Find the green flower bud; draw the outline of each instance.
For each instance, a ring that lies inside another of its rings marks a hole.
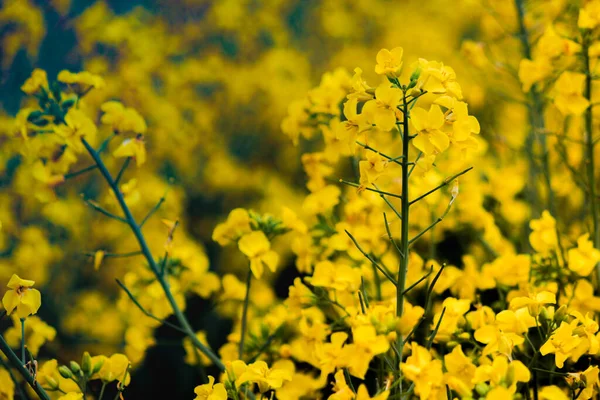
[[[71,371],[75,374],[79,374],[81,370],[81,369],[80,365],[76,362],[75,361],[71,361],[70,363],[70,367]]]
[[[66,379],[70,379],[73,378],[73,374],[70,369],[66,366],[63,365],[63,366],[58,367],[58,371],[61,376]]]
[[[99,372],[102,367],[104,363],[104,359],[102,358],[100,358],[93,366],[93,371],[92,369],[91,375],[93,375]]]
[[[481,382],[477,384],[476,383],[475,388],[476,392],[481,396],[485,397],[490,390],[490,386],[485,383]]]
[[[89,375],[91,373],[92,369],[92,360],[90,355],[87,351],[83,353],[82,360],[82,370],[84,374]]]
[[[46,379],[46,387],[47,387],[49,391],[54,391],[58,389],[59,388],[59,384],[53,377],[49,376],[47,376]],[[69,369],[65,367],[68,372],[70,373],[70,371]],[[60,372],[60,367],[59,370]]]

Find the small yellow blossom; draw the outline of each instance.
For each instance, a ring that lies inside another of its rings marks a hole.
[[[37,68],[33,70],[31,75],[25,82],[21,87],[21,90],[27,94],[33,94],[42,88],[48,88],[48,83],[46,71]]]
[[[403,48],[397,47],[391,50],[386,49],[382,49],[377,53],[376,58],[377,63],[375,67],[375,72],[379,75],[386,75],[389,77],[395,77],[399,76],[403,65],[402,56],[403,58]]]
[[[426,155],[430,155],[442,152],[448,148],[450,141],[447,134],[441,130],[445,123],[444,115],[441,109],[438,105],[432,105],[428,111],[419,107],[414,108],[411,112],[411,121],[416,131],[417,137],[413,138],[413,143],[416,148],[420,150]]]
[[[582,339],[573,332],[577,322],[576,320],[571,323],[563,322],[561,324],[552,334],[548,340],[540,349],[540,353],[543,355],[554,353],[555,355],[555,363],[558,368],[562,368],[566,360],[573,355],[575,351],[581,342]]]
[[[117,149],[113,152],[113,156],[118,158],[127,157],[131,157],[135,159],[138,167],[144,164],[146,160],[146,151],[144,139],[143,135],[139,135],[134,139],[129,138],[124,140]]]
[[[41,294],[37,289],[33,289],[34,281],[21,279],[18,275],[13,274],[7,286],[8,288],[13,289],[6,292],[2,299],[2,303],[8,314],[11,314],[16,307],[18,317],[22,319],[36,313],[41,305]]]
[[[402,96],[402,92],[400,89],[391,87],[389,83],[384,82],[375,89],[375,99],[369,101],[365,103],[362,113],[366,116],[366,118],[375,124],[377,128],[383,131],[389,131],[394,128],[397,120],[397,110],[396,108],[400,103]]]
[[[224,384],[220,383],[214,384],[215,380],[214,376],[208,376],[209,382],[205,384],[197,386],[194,390],[196,396],[193,400],[227,400],[227,392],[225,388]]]
[[[554,103],[558,110],[565,115],[573,114],[577,116],[582,114],[590,105],[589,100],[584,97],[582,93],[585,80],[585,74],[566,71],[560,75],[554,86],[555,94]]]
[[[262,231],[254,231],[241,237],[238,243],[239,250],[250,259],[250,267],[253,274],[257,279],[260,279],[263,273],[263,265],[266,265],[273,273],[275,270],[279,260],[278,254],[270,249],[270,242]]]
[[[556,231],[556,220],[552,217],[548,211],[543,211],[541,218],[530,222],[530,227],[532,231],[530,234],[529,239],[530,243],[534,250],[540,253],[546,253],[556,249],[558,241]]]
[[[94,139],[97,131],[97,128],[93,121],[89,118],[81,111],[77,109],[71,108],[67,113],[64,119],[65,123],[54,127],[54,130],[57,135],[64,139],[67,145],[77,152],[81,152],[84,148],[81,143],[81,139],[84,138],[89,141]]]
[[[85,71],[77,73],[74,73],[67,70],[63,70],[58,73],[57,80],[67,84],[73,87],[76,92],[80,95],[85,94],[89,89],[94,88],[103,88],[105,84],[104,80],[99,76],[93,74],[89,72]]]
[[[259,390],[262,394],[263,393],[271,389],[276,389],[281,387],[284,381],[291,381],[292,377],[290,371],[283,369],[278,369],[276,368],[270,369],[265,361],[258,361],[248,365],[244,372],[239,375],[236,380],[236,384],[239,385],[245,382],[252,382],[258,384]]]
[[[519,66],[518,75],[521,82],[523,91],[527,93],[531,90],[531,87],[549,77],[552,72],[552,68],[548,60],[543,58],[533,59],[535,60],[522,59]]]
[[[589,234],[584,234],[577,239],[577,247],[569,250],[567,258],[568,260],[568,268],[579,275],[584,277],[589,275],[593,270],[598,262],[600,262],[600,250],[593,248],[593,242],[589,240]]]
[[[231,211],[228,216],[227,221],[218,225],[213,232],[212,239],[222,246],[224,246],[236,240],[243,235],[251,231],[249,211],[241,208],[236,208]]]
[[[117,101],[110,101],[102,104],[101,109],[105,113],[101,119],[102,124],[110,125],[115,132],[120,133],[130,132],[138,134],[142,134],[146,132],[147,128],[145,121],[135,109],[126,107],[121,103]]]
[[[360,186],[358,190],[361,191],[370,186],[380,177],[384,174],[388,165],[388,160],[378,154],[373,152],[369,152],[366,157],[368,159],[359,161],[360,181],[359,179]]]

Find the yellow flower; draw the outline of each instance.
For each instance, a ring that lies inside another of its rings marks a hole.
[[[222,246],[224,246],[236,240],[243,235],[251,231],[249,211],[241,208],[235,208],[229,214],[227,220],[223,223],[217,225],[212,234],[212,239]]]
[[[101,108],[105,113],[100,120],[104,124],[111,125],[114,131],[118,133],[131,132],[139,134],[142,134],[146,132],[147,128],[145,121],[135,109],[131,108],[127,108],[121,103],[117,101],[110,101],[102,104]]]
[[[442,364],[440,360],[433,360],[430,351],[414,342],[411,345],[411,354],[401,366],[401,369],[406,378],[415,383],[415,393],[419,395],[421,399],[433,399],[442,398],[446,389],[443,380]]]
[[[465,355],[460,345],[454,348],[451,353],[444,355],[444,362],[447,372],[444,376],[445,380],[450,388],[462,396],[469,397],[474,386],[472,381],[475,375],[476,367],[470,358]]]
[[[317,343],[315,350],[316,359],[318,360],[321,371],[321,375],[325,376],[328,375],[336,369],[346,365],[346,361],[342,357],[343,346],[348,338],[348,334],[344,332],[336,332],[330,335],[330,343]]]
[[[93,121],[89,118],[81,111],[77,109],[71,108],[67,113],[64,119],[65,123],[54,127],[54,130],[57,135],[64,139],[67,145],[77,152],[82,152],[84,149],[80,139],[84,138],[87,140],[93,140],[97,132],[97,128]]]
[[[360,178],[359,183],[360,183],[359,192],[370,186],[380,177],[384,174],[388,163],[387,159],[374,152],[368,152],[366,156],[368,158],[365,160],[361,160],[359,163]]]
[[[572,323],[562,322],[560,326],[556,329],[546,343],[540,348],[540,352],[543,356],[551,353],[555,353],[555,363],[558,368],[562,368],[566,360],[573,355],[574,352],[579,345],[582,339],[573,332],[577,324],[577,320],[574,320]]]
[[[328,397],[328,400],[351,400],[354,398],[354,394],[352,390],[348,385],[345,378],[344,371],[339,369],[334,376],[335,381],[333,385],[333,394]]]
[[[329,211],[340,202],[341,189],[334,185],[327,185],[321,189],[312,193],[306,197],[303,204],[303,208],[306,212],[308,214],[312,215],[323,214]]]
[[[600,347],[600,341],[596,334],[599,330],[599,326],[597,322],[592,318],[590,318],[589,313],[584,316],[578,311],[574,311],[570,313],[572,314],[581,325],[574,331],[580,336],[585,335],[587,340],[583,344],[583,346],[580,346],[580,351],[584,351],[591,355],[596,355]]]
[[[589,240],[589,234],[584,234],[578,238],[577,243],[578,244],[577,248],[573,248],[568,251],[568,267],[571,271],[575,272],[581,276],[588,276],[593,270],[595,266],[600,260],[600,250],[593,248],[593,242]]]
[[[584,29],[593,29],[597,27],[600,23],[600,1],[596,0],[593,0],[586,3],[584,7],[579,11],[578,27]]]
[[[214,384],[215,380],[214,376],[208,376],[209,382],[205,384],[197,386],[194,390],[196,396],[194,400],[227,400],[227,392],[224,385],[221,383]]]
[[[33,70],[31,75],[25,82],[21,87],[22,91],[28,94],[32,94],[36,92],[41,88],[47,88],[48,84],[46,71],[37,68]]]
[[[128,358],[125,355],[116,353],[107,358],[105,357],[100,371],[91,378],[99,378],[105,382],[117,381],[127,386],[132,378],[129,372],[130,362]],[[96,364],[94,356],[93,360],[94,360],[93,364]]]
[[[518,382],[528,382],[531,377],[530,371],[521,361],[509,359],[507,356],[501,355],[494,358],[492,364],[480,365],[475,372],[475,376],[471,382],[476,383],[489,382],[490,386],[495,387],[500,387],[505,385],[509,385],[505,393],[515,394]],[[509,398],[513,398],[509,394]],[[498,399],[501,397],[495,397]]]
[[[417,66],[421,71],[419,81],[417,87],[428,92],[438,94],[448,94],[459,99],[462,99],[462,90],[456,79],[456,73],[451,67],[447,66],[440,62],[433,61],[429,61],[425,59],[419,59]]]
[[[537,293],[530,293],[528,297],[516,297],[511,300],[509,306],[511,310],[517,310],[524,307],[528,308],[530,315],[537,317],[540,312],[542,307],[547,304],[556,304],[556,298],[555,294],[547,291],[541,291]]]
[[[282,222],[285,227],[290,229],[300,234],[306,234],[308,230],[306,225],[297,215],[294,211],[289,208],[284,206],[282,210]]]
[[[397,47],[391,50],[386,49],[382,49],[377,53],[376,58],[377,64],[375,67],[375,72],[379,75],[386,75],[389,77],[396,77],[400,74],[403,64],[402,58],[403,56],[403,48]]]
[[[353,343],[345,346],[342,358],[346,361],[350,374],[359,378],[363,379],[368,369],[370,363],[374,356],[380,354],[387,352],[389,349],[389,343],[385,335],[378,335],[374,326],[370,325],[362,325],[352,329]]]
[[[546,253],[555,249],[558,242],[556,231],[556,221],[546,209],[542,214],[541,218],[530,222],[530,227],[532,231],[530,234],[529,239],[530,243],[534,250],[540,253]]]
[[[397,111],[396,107],[400,104],[400,100],[402,97],[402,92],[400,89],[391,87],[389,83],[382,83],[375,91],[375,99],[369,101],[365,103],[362,112],[368,120],[373,122],[379,130],[388,131],[392,130],[395,126],[397,119],[396,117]]]
[[[451,143],[460,149],[477,149],[478,145],[477,142],[472,135],[480,133],[480,125],[478,121],[475,117],[468,114],[468,107],[466,103],[449,96],[442,96],[434,102],[448,109],[445,115],[445,122],[452,125],[452,132],[449,137]]]
[[[101,88],[105,86],[104,80],[99,76],[92,74],[89,72],[85,71],[77,73],[74,73],[67,70],[63,70],[58,74],[57,79],[59,81],[68,84],[74,88],[75,92],[81,95],[85,93],[92,88]]]
[[[333,289],[340,291],[346,291],[353,292],[359,289],[361,283],[362,273],[360,268],[355,268],[342,262],[334,263],[328,260],[325,260],[317,263],[314,268],[313,276],[306,278],[309,283],[316,287],[323,287]]]
[[[363,78],[362,75],[363,72],[362,69],[357,67],[354,70],[355,73],[351,79],[352,91],[346,96],[349,100],[353,99],[357,101],[367,101],[373,98],[372,92],[373,88],[371,88]],[[345,116],[348,118],[348,115]]]
[[[554,88],[556,95],[554,99],[554,103],[561,113],[565,115],[573,114],[574,115],[581,115],[590,106],[590,102],[582,95],[585,78],[585,74],[565,71],[560,76],[556,82]]]
[[[18,275],[13,274],[7,286],[8,288],[13,289],[6,292],[2,299],[2,303],[8,314],[10,315],[16,307],[18,317],[22,319],[36,313],[41,305],[41,294],[37,289],[33,289],[34,281],[21,279]]]
[[[237,377],[236,381],[236,385],[239,385],[245,382],[252,382],[258,384],[260,393],[263,393],[271,389],[275,389],[279,388],[283,385],[283,381],[291,381],[292,376],[289,370],[275,368],[270,369],[265,361],[257,361],[247,366],[246,370]]]
[[[580,397],[582,399],[591,399],[597,391],[598,386],[600,385],[599,374],[599,368],[596,366],[589,366],[582,374],[582,380],[585,385],[585,389],[581,392]]]
[[[552,68],[548,60],[544,58],[539,58],[534,60],[522,59],[519,66],[518,75],[521,82],[523,91],[528,93],[533,85],[546,79],[552,72]]]
[[[254,231],[241,237],[238,243],[239,250],[250,259],[250,267],[253,274],[259,280],[263,273],[263,265],[266,265],[273,273],[275,270],[279,260],[278,254],[270,249],[270,242],[262,231]]]
[[[138,167],[145,163],[146,159],[146,151],[144,139],[143,135],[139,135],[134,139],[125,139],[120,145],[113,153],[113,156],[118,158],[127,157],[132,157],[136,159],[136,164]]]
[[[441,130],[445,123],[444,115],[441,109],[438,105],[432,105],[429,111],[419,107],[412,110],[410,114],[410,119],[416,131],[417,135],[413,140],[413,145],[418,149],[422,151],[425,155],[429,155],[442,152],[448,148],[450,142],[447,134]]]

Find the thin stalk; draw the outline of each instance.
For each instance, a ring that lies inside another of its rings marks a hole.
[[[244,343],[245,339],[245,335],[247,327],[247,315],[249,306],[250,292],[252,277],[252,272],[250,268],[248,268],[248,272],[246,284],[246,292],[244,302],[242,315],[240,339],[239,348],[239,354],[238,358],[243,360]]]
[[[409,199],[409,165],[408,161],[409,157],[409,144],[410,140],[409,125],[409,110],[406,95],[406,91],[403,92],[403,103],[402,140],[403,144],[402,159],[402,180],[401,209],[400,213],[402,216],[401,225],[400,250],[400,262],[398,272],[396,291],[396,315],[401,318],[403,314],[406,278],[408,269],[409,253],[409,210],[410,206]],[[399,353],[396,364],[400,365],[402,361],[402,351],[404,344],[402,335],[398,335],[397,346]],[[399,384],[395,394],[402,394],[402,372],[399,368],[398,375]]]
[[[600,233],[598,211],[598,206],[596,194],[595,165],[595,160],[593,136],[593,111],[592,107],[587,107],[585,114],[585,141],[586,167],[589,191],[590,213],[592,218],[593,240],[595,248],[600,248]],[[592,84],[591,63],[589,54],[590,38],[586,35],[583,42],[583,52],[585,73],[586,77],[585,86],[585,96],[591,104],[592,96]],[[597,291],[600,291],[600,262],[595,267],[596,271],[597,281],[598,288]]]
[[[463,175],[473,169],[473,167],[471,166],[456,174],[450,177],[445,179],[443,182],[432,189],[421,195],[409,202],[409,206],[417,202],[445,186],[446,186],[452,182],[457,178]]]
[[[95,169],[98,167],[94,164],[94,165],[89,166],[77,171],[70,173],[64,175],[64,179],[67,180],[75,177]]]
[[[408,163],[409,153],[409,126],[408,105],[406,97],[406,92],[403,96],[403,139],[402,178],[401,211],[402,218],[401,222],[400,255],[400,263],[398,272],[397,299],[397,309],[396,313],[398,317],[402,317],[404,304],[404,294],[406,278],[408,267],[408,262],[409,256],[408,252],[409,244],[409,208],[410,204],[409,200],[409,186],[408,177],[409,167]],[[402,349],[401,338],[397,348]]]
[[[105,390],[107,383],[105,382],[103,382],[99,396],[98,400],[102,400],[102,399],[104,395]]]
[[[21,324],[21,359],[23,364],[26,364],[25,345],[25,318],[21,318],[20,320]]]
[[[173,311],[180,325],[195,346],[207,356],[221,371],[225,371],[225,366],[218,356],[200,342],[190,324],[178,305],[170,289],[168,282],[161,274],[158,266],[148,246],[144,236],[138,224],[135,220],[119,188],[117,183],[113,178],[100,156],[86,140],[82,138],[82,142],[84,146],[97,165],[99,170],[110,187],[114,194],[125,216],[125,220],[130,227],[151,270],[160,284]]]

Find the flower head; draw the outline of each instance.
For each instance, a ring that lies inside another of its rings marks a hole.
[[[25,318],[37,312],[41,305],[41,294],[37,289],[33,289],[34,281],[21,279],[18,275],[13,274],[7,286],[8,288],[13,289],[6,292],[1,302],[9,315],[16,309],[18,318]]]

